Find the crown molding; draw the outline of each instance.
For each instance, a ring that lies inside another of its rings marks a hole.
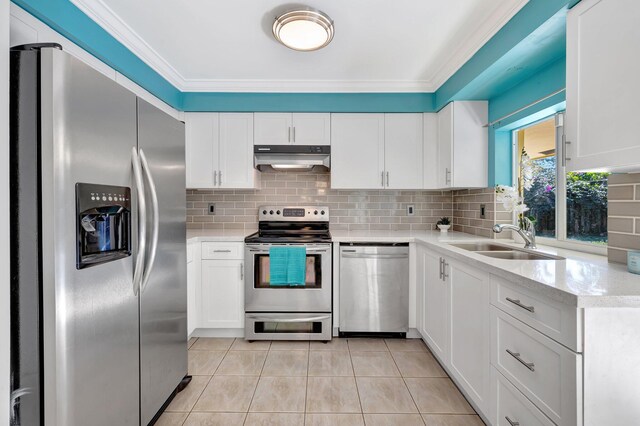
[[[454,74],[530,0],[520,0],[515,3],[509,2],[496,10],[473,35],[469,37],[437,71],[433,81],[421,80],[410,81],[402,80],[231,80],[207,79],[187,79],[182,75],[127,24],[102,0],[69,0],[78,8],[180,91],[185,92],[278,92],[282,93],[341,92],[352,93],[359,92],[392,93],[434,92]]]
[[[427,81],[370,80],[227,80],[205,79],[186,79],[182,86],[184,92],[254,92],[319,93],[333,93],[337,92],[354,93],[362,92],[395,93],[433,92],[435,88],[431,82]]]
[[[485,21],[483,25],[456,50],[449,60],[445,61],[437,71],[433,79],[433,84],[437,89],[441,86],[461,68],[470,59],[511,19],[530,1],[528,0],[520,0],[515,3],[505,3],[494,12],[489,19]]]
[[[185,81],[184,77],[127,24],[108,6],[101,0],[69,0],[78,8],[101,27],[159,74],[180,91]]]

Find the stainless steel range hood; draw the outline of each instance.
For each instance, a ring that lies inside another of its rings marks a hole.
[[[254,148],[254,164],[255,168],[262,171],[270,168],[276,170],[296,170],[300,171],[323,170],[330,170],[330,146],[276,145],[256,145]]]

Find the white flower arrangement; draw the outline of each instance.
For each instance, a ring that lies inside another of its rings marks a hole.
[[[522,227],[524,226],[524,213],[529,210],[528,206],[524,202],[523,197],[519,195],[519,191],[515,186],[497,185],[496,187],[497,201],[502,203],[506,211],[511,212],[515,212],[517,216],[519,225]]]

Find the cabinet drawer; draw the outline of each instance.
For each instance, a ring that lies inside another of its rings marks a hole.
[[[501,373],[557,425],[569,425],[582,424],[582,410],[578,408],[582,400],[582,356],[571,351],[516,319],[491,306],[491,336],[492,340],[491,363]]]
[[[493,421],[496,426],[511,426],[515,425],[540,426],[553,426],[554,424],[549,419],[500,373],[496,369],[492,367],[492,389],[494,405],[492,413],[492,417]]]
[[[243,252],[244,243],[227,243],[207,242],[202,244],[202,259],[231,259],[242,260],[244,255]]]
[[[547,298],[532,291],[510,283],[498,277],[491,276],[491,304],[503,311],[508,313],[549,337],[577,352],[582,352],[581,310]]]

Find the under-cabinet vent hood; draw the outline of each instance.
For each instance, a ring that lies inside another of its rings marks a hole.
[[[299,171],[324,170],[330,170],[330,146],[274,145],[256,145],[254,148],[254,167],[262,171],[269,168],[276,170],[295,170]]]

